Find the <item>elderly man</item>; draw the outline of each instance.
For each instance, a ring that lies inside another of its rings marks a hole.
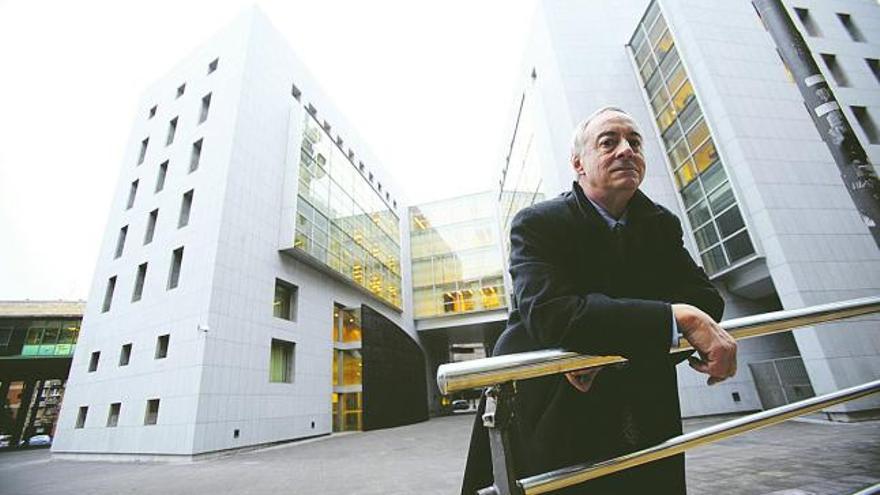
[[[723,313],[723,300],[684,248],[680,220],[639,191],[645,172],[641,133],[632,118],[619,108],[609,107],[600,109],[575,128],[570,162],[578,177],[570,192],[522,210],[512,222],[510,267],[514,288],[514,309],[493,353],[497,355],[547,348],[563,348],[591,355],[622,355],[630,360],[625,365],[523,381],[518,384],[514,460],[520,477],[582,462],[603,460],[655,444],[682,433],[675,367],[686,355],[669,355],[680,336],[688,340],[699,354],[690,358],[691,367],[707,375],[710,385],[732,376],[736,370],[736,343],[716,322]],[[564,491],[573,494],[685,494],[683,454],[595,480]],[[487,433],[477,418],[462,493],[473,494],[475,490],[492,484]]]

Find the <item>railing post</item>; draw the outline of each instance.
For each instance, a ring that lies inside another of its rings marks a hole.
[[[479,490],[477,495],[522,495],[522,491],[517,484],[512,442],[514,419],[513,405],[516,393],[515,382],[505,382],[488,388],[485,393],[486,399],[485,411],[482,417],[484,425],[488,430],[492,461],[492,466],[494,482],[493,486]]]

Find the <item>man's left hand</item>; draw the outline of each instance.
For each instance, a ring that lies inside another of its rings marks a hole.
[[[572,386],[582,393],[588,392],[591,387],[596,375],[600,372],[601,368],[588,368],[565,373],[566,378]]]

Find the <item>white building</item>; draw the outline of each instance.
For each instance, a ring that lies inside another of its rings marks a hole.
[[[644,128],[648,169],[643,191],[682,218],[687,246],[728,301],[725,318],[874,295],[880,292],[880,252],[854,207],[835,165],[758,15],[748,0],[706,3],[677,0],[619,2],[598,0],[589,2],[544,1],[540,4],[522,68],[522,95],[515,101],[510,122],[511,148],[503,150],[506,159],[501,180],[502,190],[551,197],[569,188],[574,175],[568,163],[569,135],[577,122],[604,105],[626,108]],[[679,377],[683,415],[690,416],[752,410],[862,383],[880,377],[880,321],[876,316],[741,342],[738,376],[710,389],[704,385],[704,377],[682,365]],[[859,0],[816,1],[784,1],[804,35],[873,163],[880,161],[880,68],[880,6]],[[877,413],[880,397],[852,402],[829,411],[841,420]],[[505,228],[520,205],[501,205]],[[781,384],[776,380],[774,367],[782,374]]]
[[[424,357],[415,340],[410,305],[402,300],[408,282],[407,243],[401,241],[403,207],[397,205],[396,188],[351,127],[318,88],[277,31],[254,8],[187,58],[145,92],[124,158],[74,358],[53,450],[57,455],[107,454],[118,456],[189,455],[326,434],[334,430],[375,428],[427,419]]]

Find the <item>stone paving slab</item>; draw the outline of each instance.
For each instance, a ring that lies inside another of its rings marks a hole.
[[[458,494],[473,414],[432,419],[426,423],[379,431],[333,436],[188,463],[116,463],[52,459],[49,450],[0,452],[0,495],[107,494],[216,495],[220,494],[335,495]],[[688,452],[689,495],[848,495],[880,481],[880,422],[850,424],[791,421]],[[686,420],[686,432],[703,427],[719,420]]]

